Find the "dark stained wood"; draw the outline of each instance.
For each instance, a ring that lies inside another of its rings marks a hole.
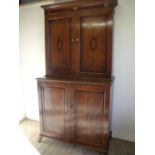
[[[51,56],[49,62],[50,60],[51,64],[50,68],[55,71],[55,70],[62,71],[66,71],[70,70],[71,66],[70,49],[70,38],[71,34],[70,30],[71,22],[69,18],[68,19],[66,18],[67,19],[63,19],[51,20],[49,21],[50,29],[50,49]]]
[[[72,28],[73,32],[72,30],[72,53],[71,57],[72,61],[72,76],[78,76],[80,68],[80,63],[79,59],[80,55],[79,51],[80,47],[79,43],[80,39],[79,28],[80,28],[79,17],[77,13],[74,13],[73,17]]]
[[[56,2],[52,4],[54,5],[49,5],[41,6],[45,9],[45,13],[49,13],[47,14],[58,12],[66,11],[68,10],[73,11],[80,10],[88,8],[93,8],[99,6],[103,7],[101,8],[111,7],[115,7],[117,4],[117,0],[69,0],[68,2],[65,0],[58,1],[56,1]]]
[[[46,78],[38,78],[38,84],[40,104],[41,129],[41,135],[45,136],[50,137],[58,138],[69,142],[78,143],[90,147],[94,147],[101,150],[107,150],[108,146],[108,140],[110,131],[108,121],[109,123],[109,93],[111,85],[111,81],[106,84],[100,82],[94,85],[93,82],[87,83],[80,83],[75,81],[71,82],[50,80]]]
[[[99,78],[98,80],[91,78],[62,78],[50,77],[52,78],[44,77],[40,77],[42,78],[37,78],[37,80],[41,82],[42,80],[42,82],[45,81],[51,83],[49,82],[61,83],[76,84],[87,85],[91,84],[89,85],[104,85],[106,86],[109,85],[107,86],[111,85],[114,79],[114,77],[111,79],[103,79]]]
[[[65,133],[64,122],[65,124],[65,117],[64,119],[65,113],[65,92],[64,88],[46,87],[45,89],[44,87],[43,94],[44,94],[43,97],[44,103],[43,108],[44,130],[46,132],[51,132],[62,135]],[[49,123],[52,122],[54,123]],[[57,123],[58,122],[60,123]]]
[[[107,43],[106,36],[106,29],[105,20],[105,16],[89,16],[85,17],[82,17],[81,20],[81,52],[80,50],[81,56],[81,72],[104,72],[102,73],[106,72],[106,41]],[[99,26],[96,26],[97,25]]]
[[[45,39],[46,49],[46,76],[38,79],[38,91],[40,115],[40,125],[41,131],[40,136],[45,136],[62,140],[71,143],[79,144],[98,149],[106,153],[108,152],[108,148],[110,133],[109,123],[110,121],[109,117],[110,113],[110,90],[113,78],[111,74],[112,66],[112,37],[113,19],[114,7],[118,4],[116,0],[73,0],[69,2],[62,1],[58,4],[43,6],[45,13]]]
[[[40,103],[40,107],[41,125],[41,135],[53,136],[59,138],[63,138],[67,137],[67,130],[66,121],[68,118],[66,111],[66,109],[68,102],[67,98],[68,92],[67,87],[63,84],[59,84],[55,85],[51,83],[43,82],[39,82],[38,80],[39,99]]]
[[[75,111],[74,116],[75,122],[75,136],[79,143],[84,144],[89,146],[93,146],[97,148],[104,148],[106,151],[108,148],[108,141],[110,132],[109,125],[109,119],[110,101],[109,103],[110,95],[110,87],[111,87],[110,83],[106,85],[104,83],[100,83],[100,85],[90,85],[92,84],[87,85],[73,84],[72,87],[74,94]],[[79,138],[77,133],[76,135],[76,131],[80,133],[79,136],[80,136]],[[76,130],[76,129],[80,129],[78,130]],[[82,127],[83,129],[80,128]]]
[[[113,11],[111,8],[101,9],[100,8],[96,9],[95,8],[93,9],[87,9],[80,11],[79,15],[80,19],[81,28],[80,29],[81,38],[80,49],[80,72],[79,76],[82,77],[106,78],[111,78],[112,56],[112,30],[111,26],[113,23],[112,19],[110,17],[114,16],[113,15]]]
[[[77,89],[79,90],[75,90],[74,94],[75,96],[74,100],[75,104],[75,137],[76,141],[83,141],[89,143],[93,143],[102,144],[102,124],[103,112],[104,98],[104,94],[103,94],[99,92],[87,91],[81,90]]]
[[[60,17],[47,17],[45,18],[46,24],[46,75],[47,77],[53,75],[63,75],[65,74],[70,75],[71,73],[71,30],[72,18],[69,16],[60,15]]]
[[[67,11],[62,13],[50,14],[45,14],[46,28],[46,76],[49,77],[57,76],[60,77],[78,77],[76,76],[82,77],[107,78],[111,78],[112,50],[112,20],[113,8],[104,8],[97,8],[87,9],[74,11]]]

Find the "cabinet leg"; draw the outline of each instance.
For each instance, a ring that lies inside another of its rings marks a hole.
[[[39,134],[38,143],[40,143],[42,139],[42,138],[41,134],[40,136]]]

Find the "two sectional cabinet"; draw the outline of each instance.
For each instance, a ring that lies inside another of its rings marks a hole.
[[[117,0],[74,0],[70,1],[62,0],[54,4],[46,6],[43,6],[45,13],[45,37],[46,53],[45,51],[46,59],[46,75],[42,78],[38,78],[38,90],[40,114],[40,123],[41,131],[40,136],[45,136],[62,140],[68,142],[80,144],[101,150],[106,153],[108,152],[109,135],[110,131],[109,127],[110,107],[110,91],[112,80],[111,69],[112,71],[112,36],[114,8],[117,4]]]

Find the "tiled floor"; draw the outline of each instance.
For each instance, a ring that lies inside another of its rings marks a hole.
[[[20,123],[20,126],[22,131],[32,144],[40,153],[42,155],[100,155],[100,152],[90,149],[81,146],[69,144],[56,140],[43,137],[45,138],[43,138],[41,143],[38,143],[39,127],[39,122],[28,119],[26,119]],[[132,155],[136,154],[133,152],[135,151],[134,147],[134,143],[129,142],[121,140],[116,139],[112,139],[110,143],[109,154],[110,155]]]

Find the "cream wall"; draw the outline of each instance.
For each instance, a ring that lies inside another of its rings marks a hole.
[[[120,0],[118,1],[119,5],[116,7],[115,16],[114,36],[113,57],[113,74],[116,78],[113,85],[112,107],[112,125],[113,137],[116,137],[132,141],[134,141],[134,132],[135,124],[134,120],[135,116],[135,105],[134,76],[135,76],[134,72],[134,68],[135,56],[134,58],[135,51],[134,47],[135,49],[134,40],[135,42],[134,33],[134,0]]]
[[[39,120],[38,111],[38,104],[37,91],[36,78],[39,77],[43,76],[45,71],[45,60],[44,50],[45,52],[44,45],[44,14],[43,10],[39,7],[30,7],[26,8],[20,8],[20,13],[19,11],[20,17],[20,46],[20,66],[22,86],[22,103],[25,107],[25,112],[27,117],[32,119]]]
[[[113,137],[134,141],[134,0],[119,0],[119,4],[116,9],[115,14],[114,38],[113,65],[113,74],[116,78],[113,85],[112,106],[112,125]],[[32,7],[20,8],[20,54],[21,66],[22,88],[22,92],[23,96],[22,100],[23,105],[25,105],[25,112],[27,117],[33,119],[39,120],[38,111],[37,91],[36,82],[35,78],[45,75],[45,64],[44,57],[45,59],[44,50],[44,15],[43,10],[38,6]]]

